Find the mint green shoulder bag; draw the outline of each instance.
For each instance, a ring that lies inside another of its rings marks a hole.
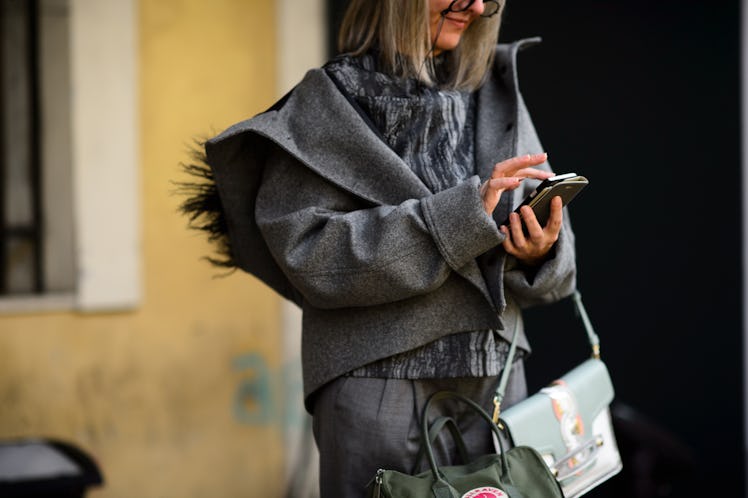
[[[600,358],[599,338],[594,331],[581,299],[579,292],[574,292],[573,299],[577,312],[583,323],[592,351],[591,357],[533,395],[500,413],[500,406],[507,380],[507,371],[505,367],[495,399],[494,422],[498,421],[501,428],[507,431],[513,444],[532,447],[539,453],[561,486],[566,498],[575,498],[584,494],[620,472],[622,464],[613,430],[609,407],[614,397],[614,389],[606,366]],[[513,341],[507,364],[511,364],[517,341]],[[494,445],[500,449],[495,436]]]

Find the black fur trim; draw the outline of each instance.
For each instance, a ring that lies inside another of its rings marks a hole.
[[[232,255],[226,220],[211,168],[207,161],[204,146],[204,142],[196,141],[190,151],[192,163],[179,163],[183,173],[189,175],[192,179],[188,181],[173,181],[176,187],[175,194],[187,197],[179,206],[180,213],[188,217],[188,227],[206,233],[209,241],[215,245],[216,256],[205,256],[207,260],[214,266],[236,270],[237,266]]]

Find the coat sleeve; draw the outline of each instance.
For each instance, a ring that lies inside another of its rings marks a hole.
[[[564,224],[558,240],[552,249],[547,260],[538,267],[530,268],[519,264],[512,258],[507,258],[507,266],[504,276],[504,283],[507,290],[522,308],[540,304],[555,302],[572,294],[576,287],[576,271],[574,241],[574,236],[568,218],[568,213],[565,209],[564,216]]]
[[[503,236],[492,219],[484,212],[478,191],[479,179],[474,177],[457,186],[420,199],[408,199],[397,205],[372,205],[315,173],[283,151],[277,149],[269,157],[256,202],[256,221],[273,256],[287,277],[311,305],[321,308],[368,306],[401,300],[430,292],[444,283],[450,272],[463,266],[480,254],[502,242]]]

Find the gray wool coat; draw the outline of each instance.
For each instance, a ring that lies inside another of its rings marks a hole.
[[[205,144],[226,217],[233,258],[242,269],[254,275],[302,308],[302,364],[305,399],[311,411],[311,396],[320,386],[364,364],[426,344],[448,334],[493,328],[509,341],[515,326],[522,327],[520,308],[561,299],[574,291],[576,270],[573,234],[566,215],[559,240],[547,262],[528,274],[502,250],[503,236],[496,227],[538,182],[526,181],[520,190],[503,194],[493,219],[484,212],[478,191],[480,183],[489,176],[494,164],[512,156],[543,151],[519,91],[516,69],[517,50],[539,40],[531,39],[497,46],[495,65],[477,94],[476,153],[477,174],[460,185],[433,194],[407,165],[382,141],[322,69],[312,69],[290,93],[268,111],[231,127]],[[524,331],[520,329],[519,347],[530,350]]]

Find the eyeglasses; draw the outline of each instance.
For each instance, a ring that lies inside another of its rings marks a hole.
[[[443,16],[451,12],[462,12],[467,11],[476,0],[453,0],[446,9],[441,12]],[[498,0],[483,0],[484,7],[484,11],[481,15],[481,17],[492,17],[498,13],[500,6]]]

